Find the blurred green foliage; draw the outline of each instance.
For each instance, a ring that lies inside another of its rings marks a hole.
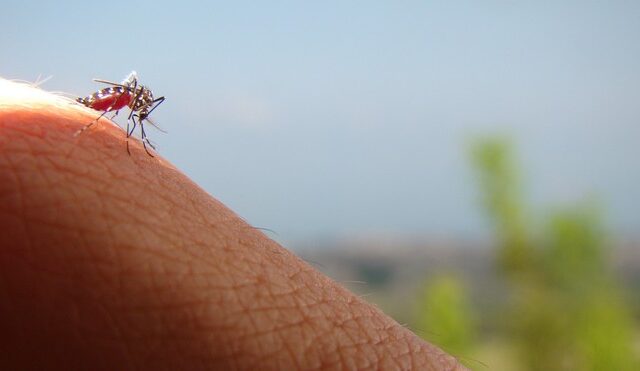
[[[423,335],[452,354],[468,354],[475,340],[474,326],[472,321],[471,308],[468,302],[468,295],[462,281],[453,275],[441,275],[430,280],[427,284],[418,307],[420,312],[418,326],[429,331]]]
[[[487,140],[486,142],[476,144],[472,149],[472,156],[481,183],[485,207],[498,226],[496,231],[500,246],[498,252],[498,260],[503,270],[508,273],[521,275],[528,272],[534,256],[533,248],[530,243],[530,238],[519,183],[519,175],[513,157],[509,155],[511,149],[508,143],[498,140]]]
[[[486,138],[475,143],[471,153],[486,211],[494,226],[497,246],[496,267],[506,282],[509,294],[503,305],[506,315],[498,332],[504,341],[516,347],[522,368],[532,370],[640,370],[640,364],[632,347],[635,324],[618,286],[608,268],[607,240],[600,211],[588,203],[555,210],[540,223],[534,223],[528,218],[529,212],[523,196],[513,149],[509,141],[502,138]],[[443,281],[436,280],[427,287],[423,299],[419,322],[423,331],[438,336],[427,336],[430,340],[459,356],[472,346],[473,323],[470,318],[471,311],[459,280],[450,277]]]

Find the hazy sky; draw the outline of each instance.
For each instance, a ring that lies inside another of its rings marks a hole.
[[[282,241],[368,234],[427,235],[470,237],[486,234],[468,162],[467,144],[476,134],[505,133],[515,138],[534,211],[591,197],[601,200],[613,231],[629,234],[640,229],[640,1],[399,1],[245,2],[80,1],[60,2],[5,2],[0,13],[0,77],[33,80],[40,75],[54,77],[43,88],[85,96],[98,88],[91,77],[120,80],[132,70],[138,71],[142,83],[168,98],[153,116],[169,134],[150,130],[149,134],[159,145],[160,152],[211,193],[255,225],[274,229]]]

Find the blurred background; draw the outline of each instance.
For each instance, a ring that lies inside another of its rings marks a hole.
[[[510,370],[634,370],[640,367],[640,102],[640,1],[419,1],[228,2],[86,1],[58,2],[5,1],[0,12],[0,77],[32,81],[53,75],[41,88],[84,97],[102,87],[91,78],[119,81],[136,69],[141,82],[168,99],[152,115],[167,134],[148,129],[161,154],[254,226],[268,228],[271,237],[378,306],[412,330],[450,352],[473,369]]]

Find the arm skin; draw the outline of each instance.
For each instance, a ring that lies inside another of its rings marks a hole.
[[[160,157],[150,158],[137,140],[131,141],[131,157],[125,152],[124,132],[104,119],[76,138],[73,133],[95,118],[97,113],[40,90],[0,79],[0,369],[174,369],[193,370],[396,369],[451,370],[463,369],[454,358],[422,340],[371,305],[363,301],[317,271],[249,225]]]

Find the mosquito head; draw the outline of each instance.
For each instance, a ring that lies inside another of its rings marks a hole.
[[[134,111],[141,111],[141,113],[149,109],[149,108],[153,103],[154,99],[152,91],[145,86],[139,85],[136,89],[135,94],[138,98],[133,101],[131,101],[130,106]]]
[[[141,101],[144,103],[142,104],[148,105],[152,103],[154,99],[153,94],[151,90],[143,86],[142,88]]]

